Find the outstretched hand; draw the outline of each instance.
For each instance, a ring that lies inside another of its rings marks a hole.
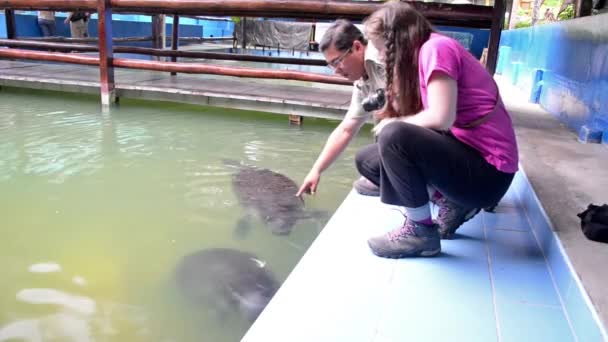
[[[318,184],[320,180],[320,174],[317,172],[311,170],[307,176],[305,178],[296,195],[298,197],[305,193],[314,195],[317,189]]]

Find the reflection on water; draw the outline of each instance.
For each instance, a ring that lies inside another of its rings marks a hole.
[[[27,319],[14,322],[7,325],[0,330],[0,341],[13,341],[17,339],[21,341],[32,342],[40,342],[52,340],[59,340],[69,342],[85,342],[92,341],[89,325],[87,324],[86,320],[74,315],[65,313],[59,313],[35,319]]]
[[[30,318],[13,320],[0,328],[0,341],[12,341],[16,340],[31,342],[56,341],[75,342],[82,342],[111,339],[118,334],[117,320],[128,320],[140,336],[152,337],[146,326],[146,315],[144,311],[136,307],[109,302],[99,303],[89,297],[50,288],[25,288],[17,292],[15,297],[20,307],[36,312],[41,307],[46,308],[49,314]],[[39,273],[47,273],[62,272],[62,267],[56,263],[38,263],[32,265],[28,268],[30,272]],[[81,286],[86,286],[86,282],[82,277],[74,276],[74,282]]]
[[[30,272],[35,273],[48,273],[57,272],[61,271],[61,267],[59,264],[55,263],[38,263],[32,265],[28,268]]]
[[[112,303],[106,303],[102,312],[93,314],[85,314],[74,311],[59,309],[57,313],[39,317],[14,321],[0,328],[0,341],[12,341],[16,340],[30,342],[59,341],[68,342],[108,341],[119,335],[118,328],[113,321],[120,317],[129,319],[137,335],[145,340],[155,340],[150,331],[146,326],[146,316],[140,309],[124,305]]]
[[[226,310],[219,322],[204,304],[191,305],[176,284],[176,267],[185,255],[215,248],[227,248],[255,255],[281,284],[312,242],[327,219],[297,221],[288,235],[280,236],[272,234],[263,217],[253,217],[246,235],[239,239],[234,236],[240,219],[248,215],[234,190],[232,179],[236,171],[221,162],[227,158],[252,167],[272,170],[298,182],[304,178],[334,125],[310,119],[303,128],[290,127],[284,117],[196,107],[125,102],[109,114],[100,114],[96,100],[77,100],[68,95],[38,93],[33,95],[3,89],[0,93],[0,213],[2,219],[0,249],[0,340],[55,341],[238,341],[251,323],[236,309]],[[324,176],[317,196],[305,198],[305,210],[333,212],[348,192],[356,175],[353,160],[356,149],[372,139],[366,135],[355,140],[354,144]],[[245,306],[257,303],[257,295],[250,297],[234,292]]]
[[[94,314],[96,310],[96,306],[94,301],[86,297],[71,295],[55,289],[26,289],[19,291],[16,295],[17,299],[23,302],[33,304],[51,304],[59,306],[65,309],[69,309],[75,312],[85,314]]]

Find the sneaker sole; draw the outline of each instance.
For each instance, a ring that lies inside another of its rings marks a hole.
[[[381,252],[377,251],[368,243],[373,254],[379,257],[394,259],[397,259],[413,257],[432,257],[436,256],[441,253],[441,247],[434,250],[426,250],[418,251],[411,253],[405,253],[391,254],[389,253],[385,254]]]
[[[356,192],[360,195],[374,197],[378,197],[380,196],[380,192],[368,191],[358,189],[355,188]]]
[[[353,187],[358,194],[365,196],[378,197],[380,196],[380,192],[379,188],[374,188],[372,189],[364,187],[359,185],[357,181],[353,182]]]

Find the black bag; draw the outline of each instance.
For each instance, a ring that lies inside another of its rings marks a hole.
[[[604,242],[608,243],[608,203],[601,206],[590,204],[586,210],[576,215],[581,219],[582,231],[588,239],[600,242]]]

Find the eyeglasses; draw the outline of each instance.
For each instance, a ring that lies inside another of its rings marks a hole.
[[[352,52],[352,47],[351,47],[338,57],[327,63],[329,68],[336,70],[339,66],[347,56],[349,54]]]

